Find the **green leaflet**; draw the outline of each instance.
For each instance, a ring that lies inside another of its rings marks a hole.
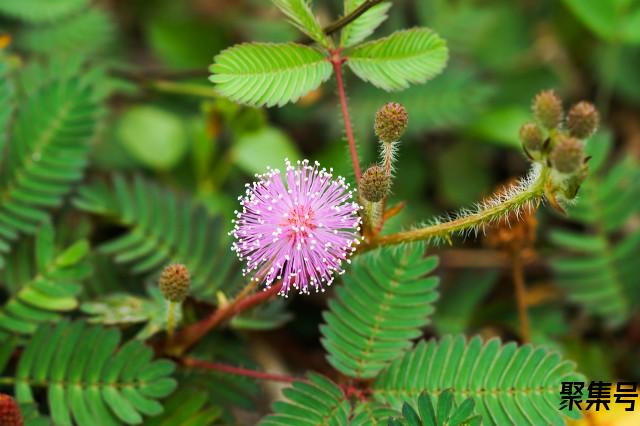
[[[332,70],[331,65],[323,53],[314,48],[293,43],[280,44],[266,43],[248,43],[235,46],[223,51],[214,58],[214,64],[209,68],[212,74],[210,79],[221,94],[237,102],[255,106],[282,106],[289,102],[294,102],[310,91],[315,89],[330,77]]]
[[[353,426],[386,426],[390,417],[398,415],[398,412],[384,405],[374,401],[361,401],[356,406],[353,411],[352,419],[350,425]]]
[[[292,24],[301,31],[325,47],[329,48],[332,44],[330,40],[324,33],[317,19],[313,14],[308,0],[273,0],[273,2],[289,19]]]
[[[78,305],[77,297],[82,289],[80,283],[90,272],[90,268],[85,259],[88,252],[88,242],[80,241],[59,252],[54,245],[54,229],[49,223],[39,229],[34,247],[29,244],[22,245],[26,250],[19,249],[10,257],[2,273],[2,281],[10,284],[11,296],[0,308],[0,337],[10,334],[25,335],[33,334],[40,324],[54,322],[60,320],[60,313],[75,309]]]
[[[322,343],[328,352],[328,361],[337,369],[348,376],[362,378],[373,378],[390,362],[411,347],[411,340],[421,336],[420,329],[429,323],[429,315],[434,311],[433,302],[439,297],[436,288],[439,280],[435,277],[424,277],[437,266],[437,257],[423,258],[424,246],[420,244],[411,244],[400,248],[387,248],[368,253],[356,258],[349,274],[344,275],[344,284],[336,289],[336,297],[329,302],[329,310],[324,313],[325,324],[320,327],[323,336]]]
[[[18,105],[15,121],[10,129],[12,138],[6,156],[3,160],[0,184],[0,254],[10,251],[10,242],[16,240],[19,234],[33,234],[41,224],[49,219],[48,209],[59,205],[74,183],[81,179],[87,160],[90,142],[96,131],[101,113],[101,105],[94,93],[91,79],[83,78],[56,79],[40,87]]]
[[[388,425],[399,426],[405,425],[410,426],[473,426],[481,424],[481,417],[474,415],[475,401],[470,398],[465,399],[458,405],[455,401],[452,391],[448,389],[440,393],[436,400],[436,404],[434,404],[433,399],[429,394],[423,393],[418,397],[416,402],[412,404],[405,402],[402,408],[402,418],[390,419]]]
[[[56,20],[72,13],[77,12],[88,4],[89,0],[57,0],[53,1],[49,0],[3,0],[0,4],[0,13],[29,22],[37,23]]]
[[[341,47],[351,47],[361,42],[371,35],[388,17],[387,13],[392,5],[390,2],[383,2],[369,9],[355,20],[342,29],[340,43]],[[366,0],[344,0],[344,15],[348,15]]]
[[[168,395],[175,389],[176,383],[171,377],[175,367],[169,360],[153,360],[153,351],[138,340],[133,340],[119,348],[121,337],[118,330],[87,326],[82,322],[63,321],[56,326],[41,326],[34,335],[19,360],[15,380],[15,397],[21,404],[34,402],[33,387],[45,387],[51,416],[54,423],[61,426],[75,424],[93,426],[98,418],[101,425],[138,424],[142,422],[144,416],[155,416],[163,411],[162,405],[156,401]]]
[[[177,425],[200,426],[209,426],[218,422],[221,415],[221,411],[220,407],[211,405],[208,394],[194,387],[184,387],[180,386],[164,403],[164,414],[145,421],[145,426],[173,426]]]
[[[640,276],[637,272],[636,264],[637,254],[640,250],[640,230],[633,230],[619,238],[619,234],[632,217],[640,211],[640,170],[636,161],[630,158],[622,159],[604,170],[603,163],[607,159],[612,143],[609,134],[598,134],[588,142],[587,149],[594,157],[590,163],[592,171],[580,190],[576,204],[569,209],[569,217],[587,227],[590,232],[556,228],[550,234],[551,241],[563,251],[552,262],[557,285],[567,292],[569,299],[581,305],[589,312],[603,318],[610,327],[623,325],[640,305],[640,299],[636,296],[640,288]]]
[[[448,59],[448,51],[445,41],[428,28],[415,28],[407,30],[398,31],[387,37],[360,45],[356,47],[348,53],[347,65],[363,80],[387,91],[392,91],[406,89],[410,83],[423,83],[440,73],[444,68]]]
[[[113,220],[126,227],[128,232],[103,244],[99,249],[104,253],[114,258],[116,262],[128,265],[134,273],[155,274],[169,263],[178,262],[186,265],[192,276],[192,294],[197,297],[213,299],[214,294],[222,288],[226,290],[232,289],[240,280],[235,256],[228,248],[226,235],[221,217],[211,217],[202,206],[190,199],[176,196],[171,192],[136,176],[131,183],[118,174],[112,177],[112,185],[98,182],[82,187],[74,203],[78,208]]]
[[[448,336],[439,340],[421,341],[401,358],[396,360],[379,374],[373,386],[375,400],[387,403],[399,410],[405,401],[415,399],[423,392],[436,396],[446,389],[451,389],[457,403],[461,403],[461,398],[469,396],[475,401],[477,413],[481,415],[484,423],[491,425],[564,425],[563,413],[579,417],[579,412],[559,412],[559,394],[562,381],[584,381],[584,377],[575,372],[575,363],[561,360],[560,355],[545,348],[528,345],[518,346],[514,343],[503,344],[497,337],[484,342],[477,336],[468,341],[462,336]]]
[[[274,414],[265,417],[258,425],[263,426],[278,426],[315,425],[338,426],[347,425],[351,407],[342,390],[333,383],[322,376],[314,374],[308,374],[308,382],[294,382],[291,387],[284,390],[284,394],[288,402],[274,402],[273,407]]]

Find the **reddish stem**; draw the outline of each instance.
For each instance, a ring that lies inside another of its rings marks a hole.
[[[355,144],[355,140],[351,124],[342,74],[342,64],[345,60],[340,55],[340,50],[332,51],[331,61],[335,73],[340,101],[341,109],[345,125],[345,129],[349,145],[356,181],[359,182],[361,177],[361,172],[356,148]]]
[[[286,383],[292,383],[296,381],[304,381],[304,379],[299,379],[291,376],[266,373],[244,368],[227,365],[225,364],[200,360],[189,357],[182,359],[183,366],[222,372],[242,376],[251,377],[256,379],[267,380]]]
[[[226,373],[241,376],[249,377],[260,380],[266,380],[285,383],[293,383],[298,381],[303,382],[308,381],[304,378],[298,378],[286,375],[267,373],[245,368],[232,366],[226,364],[201,360],[190,357],[186,357],[181,360],[182,365],[191,368],[196,368]],[[366,391],[345,383],[344,385],[339,385],[346,398],[355,397],[362,401],[367,400]]]
[[[283,283],[279,282],[264,291],[259,292],[243,298],[238,299],[228,305],[218,309],[198,322],[183,328],[179,332],[175,337],[172,343],[173,348],[172,353],[183,353],[189,349],[212,329],[241,312],[262,303],[280,291],[282,287]]]

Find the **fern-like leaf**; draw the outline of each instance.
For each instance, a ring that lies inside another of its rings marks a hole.
[[[398,31],[387,37],[360,45],[356,47],[348,53],[347,65],[363,80],[387,91],[401,90],[406,88],[412,83],[423,83],[437,75],[444,69],[448,59],[448,50],[444,40],[431,30],[426,28],[416,28],[407,30]]]
[[[383,2],[371,8],[342,29],[340,45],[343,47],[351,47],[361,42],[371,35],[388,17],[387,13],[391,6],[391,2]],[[366,0],[344,0],[344,14],[347,15],[361,5]]]
[[[176,382],[170,377],[174,370],[174,364],[167,360],[152,360],[153,351],[138,340],[132,340],[119,348],[121,337],[118,330],[87,326],[82,322],[71,323],[64,321],[55,326],[45,325],[38,329],[20,357],[15,377],[15,395],[19,403],[34,403],[33,387],[43,387],[47,389],[48,403],[53,423],[57,425],[65,425],[94,426],[98,418],[101,425],[135,424],[141,423],[144,416],[156,416],[164,410],[157,400],[170,394],[176,388]]]
[[[312,425],[339,426],[348,424],[348,419],[351,408],[348,400],[340,389],[333,383],[322,376],[314,374],[308,374],[308,382],[296,382],[289,388],[284,390],[283,394],[289,400],[285,402],[277,402],[273,404],[274,414],[269,415],[260,422],[259,426],[283,426]]]
[[[264,43],[251,43],[235,46],[225,50],[214,58],[214,64],[209,68],[212,73],[211,79],[221,94],[237,102],[257,106],[281,106],[289,102],[294,102],[310,91],[315,89],[330,77],[332,70],[331,66],[324,54],[314,48],[293,43],[280,44]]]
[[[74,204],[79,208],[106,217],[127,228],[128,232],[122,236],[109,241],[100,246],[101,252],[114,257],[116,262],[129,265],[134,273],[154,274],[171,262],[184,263],[192,274],[192,294],[201,298],[211,298],[222,287],[227,290],[239,282],[239,273],[233,253],[228,250],[227,239],[221,217],[212,218],[202,206],[188,198],[179,198],[170,192],[139,177],[129,182],[119,175],[115,175],[111,186],[101,181],[81,188]]]
[[[113,42],[115,35],[114,25],[107,13],[97,8],[92,8],[84,12],[47,25],[28,27],[19,31],[16,37],[16,45],[25,50],[43,55],[90,54],[95,54],[102,51]]]
[[[0,13],[26,21],[36,23],[50,21],[54,21],[70,14],[77,12],[88,4],[90,0],[57,0],[53,1],[49,0],[3,0],[0,4]]]
[[[350,274],[344,276],[344,284],[336,289],[336,299],[329,301],[329,309],[324,315],[326,324],[320,327],[323,335],[322,343],[329,353],[328,360],[337,369],[348,376],[362,378],[374,377],[392,360],[411,347],[411,340],[421,336],[420,329],[429,323],[429,316],[434,310],[432,303],[437,299],[438,295],[435,289],[438,283],[437,277],[424,277],[437,266],[437,257],[423,258],[424,248],[423,244],[414,244],[399,248],[386,248],[360,256],[354,261]]]
[[[184,387],[180,386],[164,403],[164,414],[145,421],[145,426],[173,426],[177,425],[200,426],[209,426],[215,424],[220,424],[219,419],[222,415],[220,406],[211,406],[208,394],[194,387]]]
[[[22,245],[27,250],[18,250],[10,258],[2,273],[2,281],[10,285],[10,295],[4,306],[0,306],[0,341],[3,334],[28,335],[34,333],[40,324],[59,321],[60,317],[59,313],[75,309],[78,305],[77,297],[81,291],[80,281],[91,272],[86,258],[89,248],[87,241],[81,240],[60,252],[55,251],[53,226],[46,224],[39,230],[34,247],[30,244]]]
[[[126,293],[113,293],[91,302],[86,302],[81,305],[81,310],[89,316],[88,322],[97,324],[125,326],[144,323],[144,327],[137,332],[135,338],[142,339],[147,339],[156,333],[165,330],[167,326],[167,303],[157,285],[147,287],[148,297],[137,296]],[[181,309],[177,309],[175,313],[175,322],[179,324],[182,317]]]
[[[14,86],[9,64],[0,57],[0,105],[4,105],[0,112],[0,152],[4,152],[5,147],[8,139],[8,127],[14,108]]]
[[[399,410],[405,401],[415,399],[423,392],[436,396],[446,389],[451,389],[457,402],[468,397],[474,398],[477,413],[481,415],[484,423],[491,425],[564,425],[563,414],[579,417],[579,412],[560,412],[558,408],[560,401],[559,394],[562,381],[585,381],[584,377],[574,372],[575,366],[572,362],[562,360],[560,355],[545,348],[526,345],[518,347],[515,343],[502,344],[496,337],[484,343],[480,337],[475,337],[467,342],[464,336],[445,336],[439,341],[432,340],[419,342],[414,349],[395,361],[378,376],[373,386],[374,397],[378,400],[389,404]]]
[[[48,209],[59,205],[74,183],[81,178],[88,158],[89,144],[96,130],[101,108],[100,102],[94,95],[93,88],[87,79],[72,78],[68,80],[56,80],[42,87],[26,99],[19,105],[16,118],[11,130],[11,139],[0,179],[0,254],[10,251],[10,242],[16,239],[20,233],[33,234],[41,224],[49,219]]]
[[[636,296],[640,290],[640,278],[635,267],[640,246],[640,230],[636,229],[621,237],[618,236],[625,225],[640,212],[640,167],[634,159],[627,158],[616,163],[609,169],[602,167],[610,149],[611,139],[605,135],[598,135],[589,141],[587,148],[594,157],[590,163],[592,171],[580,190],[577,203],[569,208],[569,217],[585,226],[590,232],[556,229],[551,234],[551,241],[564,252],[555,258],[552,263],[556,276],[556,283],[567,292],[569,299],[580,304],[590,313],[601,316],[612,328],[623,324],[640,305],[640,299]]]
[[[432,397],[426,393],[421,394],[418,398],[415,405],[417,410],[408,402],[404,403],[402,409],[402,418],[389,419],[389,426],[473,426],[481,424],[481,417],[474,415],[475,401],[470,398],[464,399],[461,404],[457,405],[454,399],[453,393],[447,389],[438,395],[436,404],[434,405]]]
[[[320,24],[312,11],[308,0],[273,0],[273,2],[289,19],[294,26],[317,42],[326,47],[330,47],[331,43],[329,39],[324,33]]]

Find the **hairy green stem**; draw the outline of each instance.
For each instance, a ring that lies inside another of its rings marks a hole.
[[[357,252],[364,252],[378,247],[402,244],[408,242],[430,240],[436,238],[442,238],[449,239],[451,235],[481,226],[489,223],[511,212],[530,204],[541,200],[544,196],[545,186],[550,174],[550,169],[543,167],[535,181],[518,193],[504,201],[481,209],[474,213],[463,215],[453,220],[420,228],[383,236],[378,237],[360,246]]]
[[[169,301],[168,303],[167,326],[167,333],[169,340],[173,339],[176,323],[175,316],[176,318],[176,307],[177,303]]]

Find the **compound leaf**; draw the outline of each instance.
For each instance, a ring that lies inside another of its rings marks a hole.
[[[579,417],[579,411],[559,411],[561,381],[585,381],[584,377],[575,372],[575,366],[572,362],[562,360],[560,355],[543,347],[536,347],[528,344],[519,347],[514,343],[503,344],[496,337],[485,342],[477,336],[468,341],[462,335],[454,336],[448,335],[439,340],[421,341],[401,358],[397,359],[379,374],[373,386],[374,398],[399,410],[406,401],[416,399],[423,393],[434,396],[446,389],[451,389],[455,402],[459,404],[469,396],[475,401],[476,412],[481,415],[484,424],[495,425],[515,424],[520,425],[565,425],[563,415]]]
[[[351,408],[350,403],[341,390],[333,383],[324,377],[316,374],[308,374],[308,382],[296,382],[289,388],[284,390],[283,395],[287,398],[287,402],[277,402],[273,404],[274,413],[265,417],[258,425],[263,426],[277,426],[288,425],[292,426],[303,425],[316,425],[337,426],[349,424],[348,420]]]
[[[609,326],[616,327],[625,323],[640,306],[640,298],[636,297],[640,288],[640,277],[634,265],[640,248],[640,229],[622,232],[625,227],[640,211],[640,169],[636,161],[629,157],[616,162],[610,167],[603,167],[612,143],[609,135],[603,133],[592,138],[587,145],[587,149],[594,157],[590,163],[592,170],[581,188],[577,202],[567,210],[570,218],[586,227],[588,232],[561,228],[554,229],[550,235],[552,242],[561,250],[552,261],[557,285],[567,292],[569,299],[581,305],[588,312],[603,318]]]
[[[118,329],[106,329],[100,326],[88,326],[84,323],[64,321],[55,326],[43,325],[36,332],[20,357],[15,378],[15,395],[20,404],[34,403],[33,387],[43,387],[47,389],[48,403],[53,423],[57,425],[94,425],[98,418],[103,425],[137,424],[142,422],[144,416],[154,416],[162,413],[164,407],[156,400],[171,394],[177,385],[171,377],[175,367],[169,360],[152,360],[154,352],[141,341],[133,340],[119,348],[121,337]]]
[[[321,326],[323,346],[327,349],[329,362],[337,369],[348,376],[362,378],[373,378],[392,360],[411,347],[411,340],[421,336],[420,329],[429,323],[429,315],[434,311],[433,302],[439,297],[436,288],[439,280],[435,277],[424,277],[437,266],[437,257],[423,258],[424,245],[414,244],[394,249],[386,248],[360,256],[353,263],[351,273],[344,276],[344,284],[336,289],[336,297],[329,302],[329,310],[324,313],[325,325]]]
[[[99,247],[100,251],[114,258],[116,262],[128,265],[135,274],[156,274],[169,263],[178,262],[186,265],[192,276],[192,294],[197,297],[213,299],[213,295],[223,286],[228,290],[239,282],[235,258],[228,248],[222,217],[211,217],[200,204],[186,197],[178,197],[169,191],[136,176],[131,183],[120,175],[114,175],[111,186],[99,181],[81,188],[74,203],[77,207],[112,220],[129,229],[124,235],[108,241]]]

